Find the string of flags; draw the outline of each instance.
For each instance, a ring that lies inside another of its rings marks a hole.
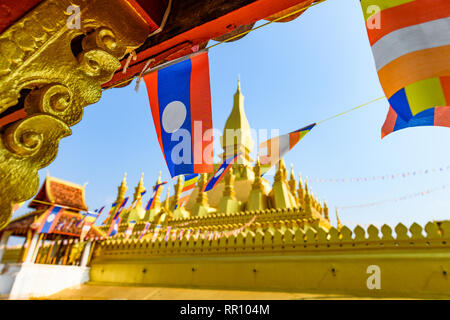
[[[361,208],[378,206],[383,205],[387,203],[396,202],[407,200],[428,195],[434,192],[443,190],[447,189],[450,185],[448,184],[440,187],[419,192],[406,195],[392,199],[385,200],[367,203],[349,206],[336,206],[336,209],[350,209]]]
[[[450,165],[442,167],[429,169],[424,169],[411,171],[400,173],[393,174],[389,174],[378,176],[353,177],[349,178],[327,178],[325,179],[321,178],[315,179],[307,178],[308,182],[319,183],[351,183],[360,182],[383,181],[399,179],[404,179],[417,176],[422,175],[433,173],[442,173],[447,171],[450,169]]]

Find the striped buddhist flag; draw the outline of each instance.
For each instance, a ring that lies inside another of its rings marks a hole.
[[[169,226],[167,228],[166,234],[164,238],[164,241],[168,241],[169,239],[169,237],[171,233],[171,228],[173,227]]]
[[[195,186],[199,178],[199,174],[190,174],[184,176],[184,181],[180,196],[180,198],[176,206],[177,207],[183,206],[189,199],[191,195],[195,188]]]
[[[216,171],[205,186],[204,189],[205,192],[212,190],[217,184],[219,184],[225,175],[229,170],[236,159],[240,154],[240,153],[226,159],[225,159],[221,165]]]
[[[148,210],[146,211],[153,209],[154,205],[154,201],[157,194],[159,190],[162,185],[167,184],[166,180],[165,182],[160,183],[154,186],[152,195],[147,204],[145,210]]]
[[[386,120],[382,128],[382,138],[395,131],[410,127],[421,126],[437,126],[450,127],[450,0],[361,0],[362,8],[380,82],[389,101],[390,106]]]
[[[116,208],[117,204],[115,201],[112,205],[110,210],[108,214],[103,223],[105,224],[110,218],[111,217],[113,213],[115,208]]]
[[[119,207],[113,218],[113,221],[115,221],[119,216],[129,199],[129,197],[126,197],[122,202]]]
[[[160,228],[161,230],[161,225],[156,225],[152,238],[152,242],[155,242],[157,239],[159,234]]]
[[[127,230],[125,231],[125,235],[127,238],[131,236],[135,225],[136,223],[136,221],[134,220],[130,220],[128,224]]]
[[[287,134],[276,137],[261,143],[259,147],[259,157],[261,165],[262,173],[263,175],[265,173],[275,164],[289,151],[309,132],[316,126],[316,122],[312,124]]]

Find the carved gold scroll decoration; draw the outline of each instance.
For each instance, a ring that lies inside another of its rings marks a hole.
[[[10,108],[22,103],[28,116],[0,129],[0,229],[6,225],[10,218],[13,204],[30,199],[36,192],[39,186],[38,170],[50,164],[57,155],[59,140],[71,134],[70,127],[81,120],[84,106],[98,102],[101,96],[101,84],[110,80],[117,69],[121,66],[119,59],[123,58],[129,48],[134,49],[142,44],[149,33],[149,27],[126,0],[46,0],[0,35],[0,114]],[[76,25],[67,22],[79,19],[81,29],[71,28]],[[73,5],[79,8],[79,13],[74,17]]]

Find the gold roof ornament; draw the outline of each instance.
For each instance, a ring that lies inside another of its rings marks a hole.
[[[175,193],[173,197],[171,208],[175,208],[176,205],[177,207],[173,211],[173,218],[176,219],[186,218],[190,217],[190,213],[188,212],[184,206],[177,205],[179,204],[179,202],[181,193],[184,183],[182,179],[182,175],[178,176],[177,183],[174,187]]]
[[[257,157],[255,165],[253,169],[255,178],[250,193],[248,200],[247,209],[250,211],[264,210],[267,209],[267,195],[265,194],[261,176],[261,167],[258,155]]]
[[[312,215],[311,200],[309,193],[308,187],[306,179],[305,180],[305,190],[304,201],[304,205],[305,213],[308,215]]]
[[[329,209],[327,205],[326,201],[324,201],[324,209],[323,207],[324,218],[328,221],[330,221],[329,214]]]
[[[112,221],[112,219],[119,208],[120,205],[125,198],[125,195],[128,188],[126,178],[127,180],[127,173],[125,172],[121,183],[118,188],[118,194],[115,203],[117,204],[116,205],[113,211],[109,217],[104,221],[104,225],[109,225]]]
[[[297,183],[295,179],[294,170],[294,166],[295,165],[291,164],[290,178],[288,182],[291,194],[292,194],[295,200],[297,206],[299,205],[299,201],[296,190],[297,186]]]
[[[144,175],[142,172],[140,180],[137,187],[135,187],[135,190],[133,204],[134,204],[132,209],[128,212],[126,221],[140,221],[144,219],[145,219],[146,210],[142,207],[142,197],[141,193],[145,191],[144,183],[143,179]]]
[[[143,182],[144,177],[144,173],[142,173],[140,179],[139,183],[137,187],[135,187],[135,192],[133,196],[133,201],[137,201],[140,198],[142,198],[141,193],[142,193],[146,190],[144,186],[144,180]]]
[[[300,206],[303,207],[305,206],[304,198],[305,196],[305,192],[303,187],[303,183],[301,178],[301,174],[299,172],[299,178],[298,185],[297,194],[299,201]]]
[[[335,210],[335,211],[337,223],[337,229],[340,230],[343,226],[340,220],[338,215],[338,211],[336,207]]]
[[[125,171],[123,179],[120,186],[118,188],[118,195],[117,200],[123,200],[125,197],[126,192],[128,188],[127,187],[127,180],[126,182],[127,177],[127,173]]]
[[[235,180],[233,167],[231,167],[224,177],[225,182],[225,186],[224,190],[223,195],[219,203],[218,212],[221,213],[234,213],[240,211],[241,203],[237,200],[235,196],[234,183]]]
[[[291,193],[287,181],[287,172],[283,158],[281,158],[277,165],[277,171],[274,178],[274,181],[271,193],[273,200],[274,207],[278,209],[282,209],[295,207],[296,205],[295,199]]]
[[[207,176],[205,173],[201,173],[197,183],[198,189],[198,194],[196,200],[196,201],[190,211],[191,211],[191,216],[197,216],[199,217],[206,216],[212,213],[216,212],[216,209],[212,208],[209,206],[207,193],[203,191],[205,186],[207,182]]]

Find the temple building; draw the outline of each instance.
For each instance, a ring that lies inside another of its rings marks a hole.
[[[301,228],[308,226],[319,226],[329,230],[330,224],[328,209],[326,203],[321,203],[314,197],[308,187],[307,182],[303,183],[301,179],[297,180],[292,165],[289,172],[282,158],[276,166],[276,172],[273,184],[261,176],[261,168],[258,159],[254,160],[249,156],[255,146],[250,131],[250,125],[245,113],[244,99],[239,79],[234,97],[232,110],[225,124],[221,141],[224,152],[221,157],[225,159],[234,155],[241,154],[220,183],[208,192],[201,191],[213,173],[202,174],[199,179],[197,185],[185,207],[177,207],[183,183],[180,176],[174,188],[174,196],[169,196],[170,190],[165,191],[164,186],[160,187],[154,201],[154,207],[146,212],[143,208],[142,200],[140,195],[145,189],[142,175],[133,195],[133,205],[121,212],[120,217],[122,218],[119,232],[123,234],[128,228],[128,222],[133,221],[137,222],[134,228],[136,234],[143,229],[146,222],[150,222],[152,226],[151,231],[156,225],[166,228],[170,226],[174,228],[179,225],[187,225],[192,229],[200,228],[203,232],[214,231],[227,231],[238,229],[255,216],[255,224],[249,227],[253,230],[257,226],[263,230],[279,225],[292,225]],[[126,173],[119,187],[115,203],[121,203],[126,195],[127,185]],[[114,212],[106,219],[102,229],[105,233],[109,229]],[[154,185],[161,183],[160,175]],[[162,194],[167,194],[166,200],[162,199]]]

